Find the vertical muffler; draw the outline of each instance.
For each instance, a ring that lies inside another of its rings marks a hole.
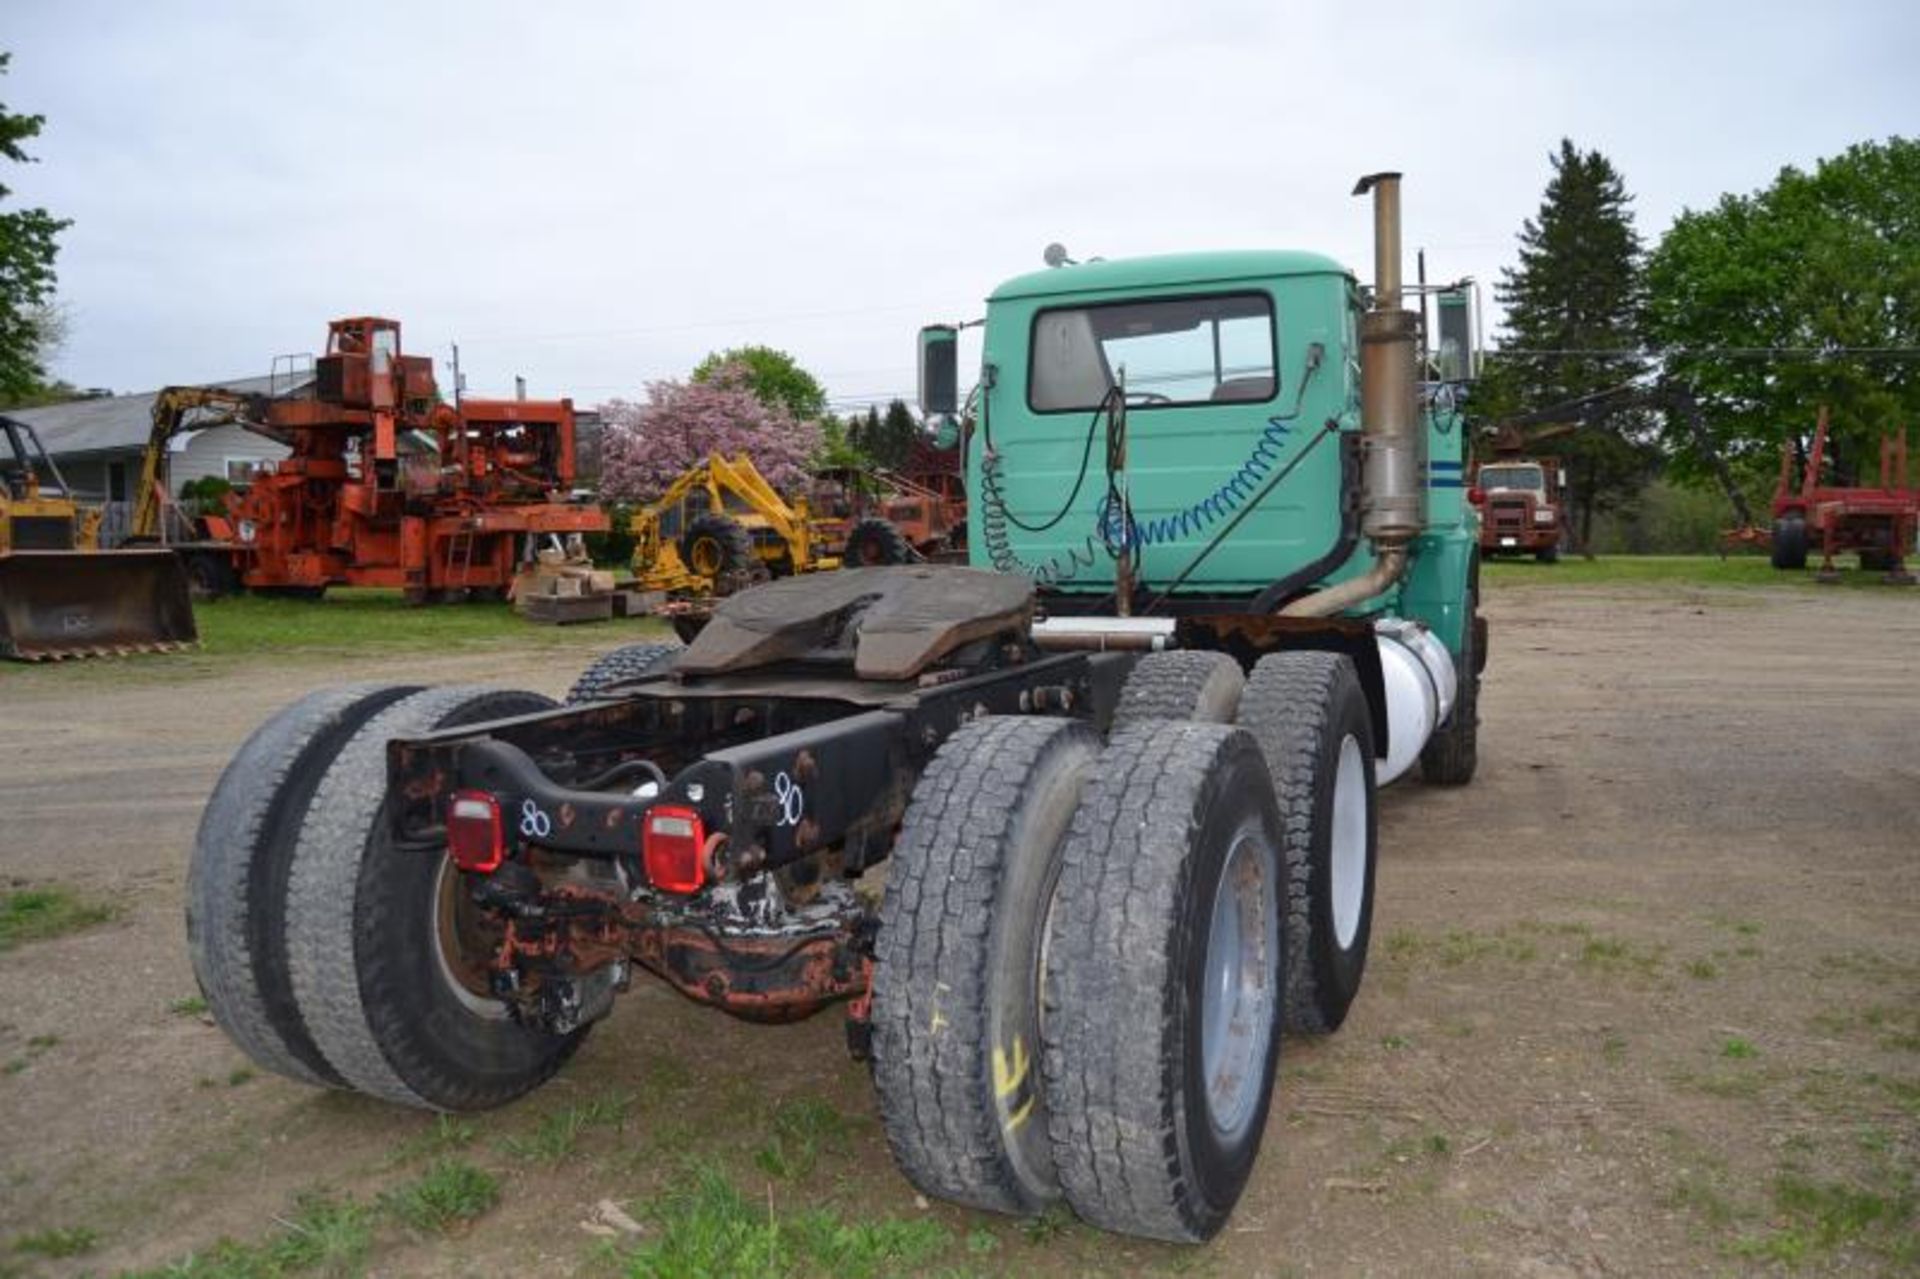
[[[1284,616],[1329,616],[1389,589],[1405,571],[1408,544],[1425,528],[1425,435],[1417,400],[1418,315],[1403,305],[1400,173],[1386,172],[1362,177],[1353,194],[1373,196],[1375,255],[1375,285],[1371,307],[1362,317],[1360,326],[1363,464],[1362,531],[1372,544],[1376,562],[1368,574],[1303,597],[1281,610]]]

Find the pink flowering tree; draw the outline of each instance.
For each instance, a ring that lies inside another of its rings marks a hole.
[[[712,371],[704,382],[665,380],[648,383],[644,403],[615,399],[598,407],[603,421],[601,495],[608,500],[633,502],[654,499],[682,472],[714,453],[746,453],[771,484],[784,490],[798,488],[805,481],[807,461],[821,445],[821,431],[817,422],[796,420],[784,407],[767,405],[754,394],[746,367],[728,364]]]

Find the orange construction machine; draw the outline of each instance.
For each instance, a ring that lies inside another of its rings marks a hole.
[[[231,571],[228,581],[258,592],[317,597],[332,585],[399,587],[419,603],[458,597],[504,597],[531,537],[605,531],[607,517],[595,504],[571,496],[575,473],[575,420],[571,400],[465,400],[456,406],[440,402],[430,358],[403,354],[399,322],[372,316],[333,321],[325,354],[314,361],[312,380],[295,394],[241,404],[230,394],[175,387],[158,397],[134,536],[155,536],[160,520],[153,492],[169,438],[188,424],[190,410],[215,408],[289,447],[292,453],[229,500],[227,516],[205,519],[189,554],[204,590],[209,550]]]

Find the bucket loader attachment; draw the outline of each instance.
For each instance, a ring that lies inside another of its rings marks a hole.
[[[197,642],[197,631],[190,601],[188,579],[178,555],[168,549],[103,552],[23,551],[0,555],[0,657],[32,661],[182,649]]]

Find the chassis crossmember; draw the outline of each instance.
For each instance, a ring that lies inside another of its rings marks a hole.
[[[796,665],[735,677],[647,679],[624,687],[612,699],[392,741],[388,747],[392,834],[400,847],[435,855],[449,846],[449,819],[458,796],[485,795],[495,815],[496,864],[467,870],[462,949],[484,959],[489,988],[528,1023],[561,1030],[601,1016],[636,962],[695,999],[752,1020],[789,1021],[849,995],[856,1024],[864,1015],[875,923],[873,909],[845,880],[886,857],[920,772],[946,737],[979,714],[1082,715],[1105,727],[1132,658],[1121,654],[1067,653],[891,684]],[[664,886],[648,870],[649,813],[684,814],[699,843],[692,880]]]

